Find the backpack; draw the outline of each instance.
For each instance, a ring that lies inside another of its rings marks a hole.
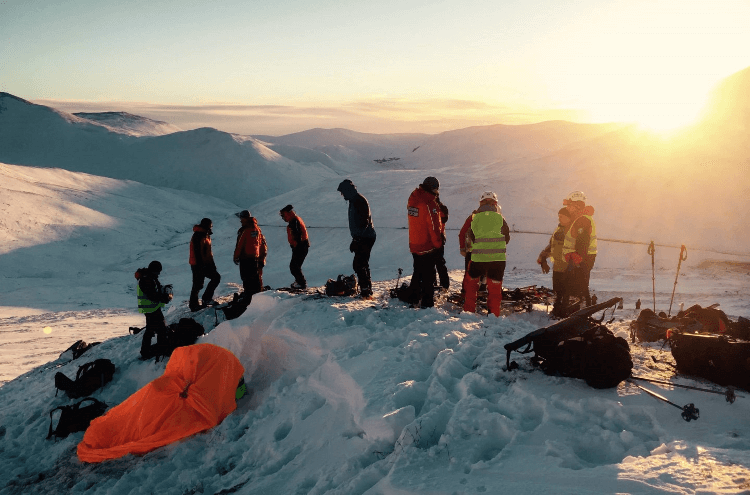
[[[82,340],[78,340],[67,349],[60,354],[60,358],[65,358],[70,360],[74,360],[93,347],[99,344],[100,342],[87,343]]]
[[[696,304],[685,310],[684,316],[692,317],[699,321],[704,326],[699,332],[704,333],[722,334],[726,333],[729,328],[731,323],[724,312],[714,307],[708,307],[704,308]]]
[[[415,304],[419,302],[420,298],[419,294],[415,294],[410,285],[405,282],[401,284],[401,286],[390,290],[390,298],[396,298],[403,302],[411,304]]]
[[[731,385],[750,390],[750,342],[736,340],[725,335],[696,334],[676,331],[672,331],[668,338],[677,369],[681,373],[702,377],[722,385]]]
[[[598,325],[578,335],[563,335],[561,340],[558,335],[553,334],[547,339],[540,339],[534,342],[535,361],[546,374],[559,375],[583,379],[592,388],[613,388],[631,375],[633,364],[627,341],[621,337],[616,337],[605,325]]]
[[[72,433],[86,430],[93,419],[102,415],[107,410],[107,404],[92,397],[88,397],[75,404],[55,408],[50,411],[50,424],[47,439],[51,438],[53,435],[57,438],[64,438]],[[58,410],[61,411],[56,428],[53,430],[53,413]],[[93,402],[91,404],[83,405],[87,401]]]
[[[356,295],[358,291],[358,287],[356,278],[354,274],[347,276],[340,274],[336,280],[328,279],[325,285],[325,294],[328,296],[349,296]]]
[[[67,396],[73,399],[87,396],[111,381],[115,370],[114,364],[109,359],[98,359],[92,362],[89,362],[79,367],[76,375],[76,379],[72,380],[60,372],[56,373],[54,378],[56,390],[56,395],[59,390],[63,390]]]

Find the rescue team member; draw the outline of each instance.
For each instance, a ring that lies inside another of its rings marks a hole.
[[[450,280],[445,258],[445,251],[446,237],[445,230],[449,215],[449,209],[440,201],[439,194],[436,198],[436,202],[440,210],[441,226],[441,238],[442,244],[438,251],[436,262],[436,266],[440,287],[447,290],[450,286]]]
[[[436,279],[436,267],[440,253],[439,249],[443,246],[442,233],[441,211],[437,202],[437,197],[439,189],[439,180],[434,177],[427,177],[411,194],[408,200],[407,207],[409,231],[409,247],[413,257],[413,273],[410,288],[415,301],[419,300],[421,308],[434,307],[434,287]]]
[[[289,286],[293,289],[304,289],[308,286],[301,268],[308,253],[310,245],[307,230],[305,224],[295,211],[290,203],[280,210],[280,215],[284,221],[288,222],[287,230],[288,241],[292,250],[292,256],[289,267],[292,274],[296,280]]]
[[[262,273],[267,253],[267,245],[266,240],[255,218],[251,216],[249,210],[243,210],[239,215],[241,226],[237,233],[237,239],[233,257],[234,264],[239,265],[240,276],[243,283],[243,290],[242,299],[244,303],[249,304],[253,295],[262,291],[263,284],[262,279]]]
[[[468,234],[468,241],[470,245],[471,256],[466,283],[466,294],[463,309],[468,312],[476,312],[477,297],[481,276],[486,277],[488,295],[487,300],[489,312],[499,317],[502,298],[502,284],[506,262],[506,246],[510,239],[509,228],[507,223],[503,217],[494,192],[484,192],[480,199],[480,206],[473,216]]]
[[[555,293],[555,300],[552,312],[554,316],[562,317],[566,316],[567,295],[569,291],[569,285],[567,269],[568,265],[563,256],[562,251],[566,232],[572,221],[568,209],[564,207],[558,211],[558,217],[559,223],[548,244],[539,255],[537,263],[541,265],[543,273],[549,273],[550,269],[546,259],[550,257],[553,259],[553,272],[552,279],[553,289]]]
[[[190,242],[190,255],[189,262],[191,266],[192,274],[192,285],[189,302],[189,307],[191,311],[196,311],[209,305],[216,304],[213,300],[214,291],[219,285],[221,277],[216,268],[212,253],[211,243],[212,225],[212,221],[208,218],[203,218],[199,224],[194,226],[193,231],[194,232]],[[201,288],[203,288],[205,278],[210,278],[203,295],[202,302],[198,301],[198,294]]]
[[[151,339],[156,335],[158,342],[165,339],[167,327],[165,319],[161,309],[172,300],[171,285],[162,286],[158,278],[163,268],[159,261],[152,261],[147,268],[141,268],[136,271],[135,277],[138,281],[137,291],[138,311],[146,316],[146,326],[142,341],[141,354],[145,360],[153,356]]]
[[[357,191],[356,187],[351,180],[345,179],[339,185],[337,189],[348,203],[348,214],[349,228],[352,239],[349,249],[354,254],[353,269],[357,275],[361,298],[371,299],[373,295],[369,265],[369,261],[372,248],[376,240],[376,234],[373,223],[369,204],[365,197]]]
[[[595,208],[586,205],[586,197],[582,191],[574,191],[567,196],[563,202],[571,216],[572,222],[565,235],[562,252],[565,260],[568,264],[568,270],[570,274],[570,295],[580,297],[584,300],[587,306],[591,306],[591,299],[589,293],[590,274],[595,262],[597,251],[596,227],[593,218]]]
[[[460,253],[465,259],[465,273],[462,282],[461,295],[462,301],[465,300],[466,287],[466,283],[468,276],[468,270],[471,259],[471,251],[466,241],[473,217],[477,210],[474,210],[466,219],[462,227],[459,232],[459,245]]]

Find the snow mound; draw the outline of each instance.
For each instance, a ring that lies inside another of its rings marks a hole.
[[[105,126],[114,132],[134,136],[153,136],[169,134],[181,131],[181,129],[169,123],[131,114],[127,112],[97,112],[93,113],[81,112],[76,112],[73,115]]]

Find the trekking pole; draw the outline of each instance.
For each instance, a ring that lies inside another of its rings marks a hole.
[[[647,253],[651,256],[652,268],[652,276],[653,298],[653,303],[654,313],[656,313],[655,298],[655,247],[653,239],[648,247]]]
[[[687,250],[685,245],[681,245],[681,248],[678,263],[677,272],[674,284],[673,291],[668,314],[668,318],[671,314],[671,309],[673,301],[680,270],[681,262],[687,260]]]
[[[681,410],[682,410],[681,417],[687,422],[699,419],[699,409],[695,408],[693,402],[682,407],[670,401],[665,397],[642,386],[632,381],[629,377],[627,381],[650,395],[671,405]]]
[[[402,268],[398,268],[398,275],[397,282],[395,288],[397,290],[399,288],[400,278],[403,272]]]
[[[688,389],[706,392],[725,396],[726,401],[730,403],[734,403],[737,397],[744,397],[736,395],[734,390],[732,387],[728,387],[724,392],[720,391],[685,385],[678,384],[666,381],[645,378],[641,377],[631,376],[632,379],[640,380],[658,384],[661,384]]]

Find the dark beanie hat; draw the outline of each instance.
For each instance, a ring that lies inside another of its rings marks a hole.
[[[421,185],[426,189],[433,190],[438,190],[439,188],[439,182],[437,178],[431,176],[426,178],[425,178],[422,184]]]
[[[251,216],[249,211],[248,210],[244,210],[239,213],[239,218],[250,218]]]
[[[152,272],[157,274],[161,273],[162,269],[162,265],[158,260],[157,262],[156,260],[151,262],[148,266],[148,270]]]
[[[207,218],[203,218],[200,223],[199,225],[204,228],[206,229],[210,229],[212,227],[212,223],[211,219]]]
[[[292,211],[293,209],[293,207],[290,203],[283,208],[279,211],[283,213]]]
[[[339,192],[343,192],[345,190],[350,189],[355,187],[353,183],[350,179],[344,179],[339,185],[337,189]]]

